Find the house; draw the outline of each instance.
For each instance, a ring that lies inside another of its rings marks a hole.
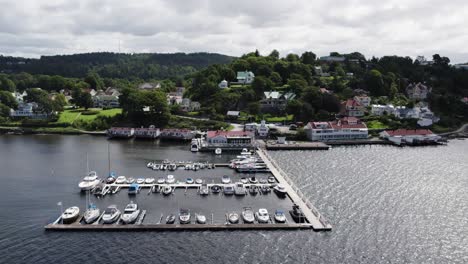
[[[240,113],[239,111],[228,111],[226,115],[228,118],[235,118],[239,117]]]
[[[251,84],[253,81],[255,77],[254,73],[250,71],[244,71],[242,72],[237,72],[237,82],[243,84]]]
[[[45,119],[49,117],[53,113],[48,113],[38,112],[36,111],[38,107],[37,103],[24,103],[22,102],[18,104],[18,108],[16,110],[12,109],[10,109],[10,117],[15,118],[21,118],[40,119]]]
[[[190,109],[189,107],[190,111],[194,112],[192,111],[199,111],[201,107],[201,104],[199,102],[193,101],[190,104]]]
[[[430,126],[439,121],[440,121],[440,118],[436,116],[435,115],[428,107],[423,107],[419,108],[419,118],[417,122],[417,123],[419,126],[424,127]]]
[[[167,104],[170,105],[179,105],[181,104],[183,100],[183,96],[173,92],[167,94]]]
[[[160,83],[143,83],[138,86],[138,89],[145,90],[153,90],[161,88],[161,87]]]
[[[363,105],[358,101],[354,99],[348,99],[342,103],[342,109],[341,114],[345,116],[354,117],[360,117],[364,116],[365,112],[365,109]]]
[[[223,89],[228,88],[228,82],[226,80],[222,80],[218,85],[219,88]]]
[[[111,128],[107,130],[107,136],[110,138],[130,138],[134,136],[135,129],[134,128],[126,127],[111,127]]]
[[[108,95],[97,95],[92,98],[93,102],[93,106],[96,108],[118,108],[120,107],[119,98],[118,96]]]
[[[395,115],[395,108],[393,105],[389,104],[390,105],[385,105],[373,104],[371,107],[371,111],[372,115],[378,116],[387,115]]]
[[[244,131],[256,132],[257,130],[258,124],[256,123],[246,123],[248,124],[244,124]]]
[[[153,126],[151,126],[147,128],[142,127],[140,128],[136,128],[135,127],[134,134],[136,138],[149,139],[155,139],[159,137],[160,133],[160,129]]]
[[[108,87],[104,92],[105,95],[117,96],[117,97],[121,95],[121,94],[117,89],[112,87]]]
[[[260,102],[261,110],[264,111],[274,111],[283,110],[286,108],[287,104],[290,100],[292,100],[297,96],[293,93],[289,92],[284,94],[280,92],[274,91],[267,91],[269,92],[264,92],[264,94],[263,98]]]
[[[369,96],[365,95],[361,95],[359,96],[355,96],[354,99],[355,100],[359,102],[362,106],[366,107],[370,106],[371,100],[371,98]]]
[[[183,98],[181,103],[180,106],[182,111],[187,112],[197,111],[200,110],[201,106],[200,103],[193,101],[192,101],[188,98]]]
[[[323,73],[322,67],[320,66],[315,66],[314,69],[316,75],[321,76]]]
[[[333,92],[325,88],[319,88],[320,93],[325,94],[332,94]]]
[[[347,140],[364,139],[368,138],[368,129],[365,123],[355,117],[346,117],[334,121],[328,122],[310,122],[306,125],[305,129],[308,139],[312,141],[324,141],[343,140]]]
[[[215,131],[207,131],[207,140],[208,144],[225,145],[248,146],[252,145],[254,138],[254,133],[247,131],[224,131],[219,130]]]
[[[318,60],[331,63],[332,62],[343,62],[345,61],[345,57],[341,56],[323,56]]]
[[[262,120],[260,125],[257,127],[256,131],[256,135],[261,138],[265,138],[268,137],[269,129],[269,128],[266,124],[265,120]]]
[[[24,101],[24,97],[27,96],[27,92],[25,91],[23,91],[23,93],[16,92],[12,92],[12,94],[15,99],[17,103],[23,103]]]
[[[427,129],[408,130],[406,129],[400,129],[396,130],[388,130],[384,131],[379,134],[381,138],[392,142],[397,145],[406,144],[436,143],[442,138],[438,135],[434,134],[431,130]]]
[[[185,91],[185,87],[176,87],[175,90],[175,94],[178,95],[183,96],[183,95]]]
[[[421,100],[425,100],[430,92],[431,92],[431,89],[425,85],[421,83],[417,83],[417,84],[412,83],[407,86],[406,91],[407,94],[410,99]]]

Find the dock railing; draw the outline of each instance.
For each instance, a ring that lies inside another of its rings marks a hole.
[[[326,218],[322,216],[318,210],[312,205],[308,199],[299,188],[297,188],[293,181],[292,181],[286,173],[282,170],[280,166],[278,166],[276,162],[267,152],[268,151],[259,148],[258,150],[262,152],[264,155],[270,162],[281,175],[288,183],[291,187],[297,194],[311,211],[317,217],[324,227],[328,227],[331,226]]]

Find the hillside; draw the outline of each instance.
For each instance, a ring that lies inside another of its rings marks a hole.
[[[181,77],[213,64],[223,64],[230,63],[234,57],[213,53],[175,53],[171,54],[155,53],[125,54],[119,53],[101,52],[99,53],[90,53],[66,55],[43,56],[39,59],[0,56],[0,72],[7,73],[13,73],[26,72],[32,74],[57,75],[68,77],[72,77],[81,78],[85,77],[90,70],[96,71],[102,77],[108,78],[143,79],[161,79]]]

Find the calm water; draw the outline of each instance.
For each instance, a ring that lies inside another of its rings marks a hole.
[[[311,231],[147,232],[45,232],[42,227],[60,213],[56,201],[62,201],[66,205],[81,203],[84,198],[77,193],[76,184],[86,170],[85,152],[89,153],[90,167],[102,175],[107,173],[107,142],[104,138],[85,136],[0,136],[0,175],[2,190],[0,194],[0,263],[95,263],[109,261],[113,263],[283,263],[468,263],[468,141],[451,141],[447,147],[401,148],[383,146],[343,147],[325,151],[271,152],[272,156],[281,164],[312,202],[333,223],[334,231],[326,233],[316,233]],[[223,162],[232,157],[189,152],[187,145],[172,145],[144,142],[111,141],[112,170],[124,175],[162,176],[168,173],[155,174],[144,167],[145,161],[153,159],[204,160]],[[181,199],[168,198],[165,202],[180,205],[195,206],[199,202],[195,196],[181,194]],[[129,198],[122,194],[114,197],[107,197],[99,203],[123,203]],[[265,199],[268,207],[289,206],[283,201],[269,202]],[[237,205],[237,200],[219,203],[215,208]],[[140,194],[138,202],[148,205],[150,196]],[[204,171],[204,178],[224,171]],[[175,177],[186,177],[184,170]],[[169,210],[161,205],[162,214]]]

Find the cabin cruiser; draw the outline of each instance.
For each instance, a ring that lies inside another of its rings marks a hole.
[[[203,180],[201,179],[196,179],[195,182],[197,184],[202,184],[203,182]]]
[[[195,181],[191,178],[187,178],[186,181],[187,184],[193,184],[194,182]]]
[[[260,189],[263,194],[267,194],[271,192],[271,190],[269,186],[268,185],[264,185],[260,187]]]
[[[246,194],[246,190],[242,182],[236,182],[234,187],[234,191],[235,195],[240,196],[244,196]]]
[[[283,198],[284,197],[288,194],[287,193],[286,189],[283,185],[279,184],[273,187],[274,192],[278,195],[278,196]]]
[[[255,217],[254,218],[254,213],[251,207],[244,207],[242,212],[242,216],[244,223],[254,223]]]
[[[158,177],[157,183],[160,184],[164,184],[166,181],[166,179],[162,177],[160,177],[159,179]]]
[[[267,209],[263,208],[260,208],[258,212],[255,213],[256,218],[259,223],[268,223],[270,219]]]
[[[136,183],[140,184],[144,184],[145,182],[145,178],[137,178]]]
[[[147,162],[147,168],[152,168],[154,164],[153,162],[149,162],[148,164]]]
[[[211,190],[213,193],[217,193],[216,194],[221,192],[222,189],[221,186],[217,185],[213,185],[211,186]]]
[[[267,180],[269,184],[270,183],[275,183],[276,181],[275,177],[273,176],[269,176]]]
[[[172,193],[173,191],[172,187],[167,185],[165,185],[162,190],[162,192],[164,195],[168,195]]]
[[[206,219],[205,215],[201,214],[195,214],[196,218],[196,222],[199,224],[204,224],[206,223]]]
[[[139,193],[140,189],[140,188],[139,184],[135,183],[134,183],[130,185],[128,189],[128,194],[130,195],[134,195]]]
[[[285,223],[286,221],[286,216],[284,212],[285,211],[280,210],[276,210],[274,214],[274,218],[277,223]]]
[[[176,218],[174,214],[169,214],[166,218],[166,224],[174,224]]]
[[[168,175],[166,181],[166,183],[171,184],[173,184],[175,181],[174,175]]]
[[[133,203],[133,201],[131,201],[125,208],[123,213],[121,217],[122,222],[125,224],[130,224],[136,221],[136,220],[140,213],[140,209],[139,209],[137,204]]]
[[[216,156],[217,155],[221,155],[222,153],[222,149],[220,148],[216,148],[215,151]]]
[[[257,195],[258,193],[258,187],[254,185],[252,185],[249,187],[249,191],[251,195]]]
[[[199,151],[199,147],[196,141],[194,142],[192,142],[190,150],[193,152],[197,152]]]
[[[135,179],[131,177],[129,178],[127,178],[126,181],[127,184],[131,184],[135,182]]]
[[[301,209],[300,209],[298,205],[294,204],[292,208],[289,212],[291,216],[296,223],[305,223],[307,220],[304,214]]]
[[[179,220],[181,224],[186,224],[190,223],[191,219],[191,215],[189,209],[180,209],[179,216]]]
[[[155,182],[155,178],[146,178],[145,180],[145,184],[153,184]]]
[[[231,184],[227,184],[229,185],[225,185],[224,188],[224,194],[227,195],[233,195],[234,193],[234,186]]]
[[[88,208],[85,212],[83,218],[83,219],[86,224],[90,224],[97,220],[99,218],[100,214],[100,210],[94,204],[90,204]]]
[[[121,214],[120,210],[117,209],[116,205],[110,205],[110,206],[106,208],[102,217],[102,222],[105,224],[110,224],[116,222],[119,218]]]
[[[115,181],[116,184],[122,184],[126,183],[126,177],[124,176],[118,176],[116,180]]]
[[[200,195],[208,195],[209,193],[209,189],[206,183],[202,184],[199,190]]]
[[[250,183],[251,183],[255,184],[259,182],[258,181],[254,175],[253,177],[249,178]]]
[[[61,220],[63,224],[70,224],[76,221],[79,216],[80,209],[78,207],[74,206],[69,208],[68,208],[63,212],[61,216]]]
[[[234,224],[238,223],[239,221],[239,214],[236,213],[236,212],[232,212],[228,214],[228,219],[229,223]]]
[[[231,160],[230,168],[234,168],[234,169],[242,165],[254,164],[259,161],[258,160],[256,157],[246,157],[244,158]]]
[[[85,176],[81,182],[78,185],[82,192],[83,191],[87,191],[92,189],[95,187],[100,183],[100,179],[98,177],[96,172],[94,171],[90,171],[87,176]]]
[[[243,183],[246,184],[250,181],[246,178],[244,177],[243,177],[239,180]]]
[[[227,184],[231,182],[231,180],[229,176],[227,175],[223,175],[222,178],[222,183]]]
[[[268,167],[264,164],[254,163],[250,163],[246,164],[240,164],[235,167],[236,171],[239,172],[249,173],[264,172],[268,172],[270,171]]]

